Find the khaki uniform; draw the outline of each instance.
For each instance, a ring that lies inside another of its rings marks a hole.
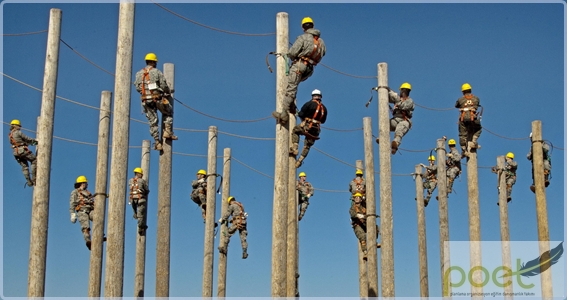
[[[173,108],[171,104],[173,100],[171,96],[167,97],[162,97],[163,93],[170,93],[170,89],[162,72],[149,65],[136,73],[135,88],[141,95],[142,105],[147,118],[150,124],[150,133],[154,139],[154,140],[159,141],[159,132],[158,125],[159,121],[158,117],[157,110],[161,111],[165,125],[171,127],[173,122]]]
[[[247,237],[247,215],[244,210],[243,205],[235,200],[230,202],[230,203],[225,213],[221,219],[221,223],[226,222],[231,215],[232,219],[230,220],[231,226],[225,232],[224,230],[222,234],[226,236],[224,245],[220,246],[219,249],[222,253],[226,253],[226,250],[231,237],[238,229],[239,233],[243,252],[243,254],[247,252],[248,244],[246,239]]]
[[[389,103],[394,103],[394,108],[392,112],[393,116],[390,120],[390,131],[395,133],[394,141],[396,142],[398,146],[400,145],[403,137],[411,128],[412,124],[411,119],[413,115],[414,105],[413,100],[409,97],[404,100],[400,98],[400,96],[395,92],[389,89]]]
[[[301,220],[305,213],[309,204],[309,200],[311,196],[313,196],[314,192],[314,188],[313,187],[310,183],[306,181],[302,182],[298,180],[296,185],[297,187],[296,189],[299,193],[299,200],[300,212],[298,218],[300,220]]]
[[[546,143],[542,143],[544,172],[545,182],[545,184],[546,188],[549,184],[549,180],[551,169],[551,159],[550,148],[548,144]],[[533,160],[533,143],[531,147],[529,153],[527,155],[527,159],[531,161]],[[532,180],[534,180],[534,176],[533,161],[532,164]],[[535,190],[535,183],[533,184],[534,188],[534,192]]]
[[[146,220],[147,222],[147,214],[146,210],[147,204],[147,198],[150,191],[147,183],[145,179],[135,176],[129,180],[130,200],[132,207],[134,211],[134,216],[138,221],[138,229],[140,233],[143,233],[146,228],[147,230]]]
[[[94,198],[88,190],[82,190],[81,188],[77,188],[72,191],[70,197],[70,214],[77,213],[77,218],[79,221],[84,238],[86,242],[91,242],[90,231],[90,223],[93,219],[94,209],[95,201],[94,203]]]
[[[479,98],[471,93],[467,93],[462,97],[458,99],[455,105],[456,108],[460,109],[459,126],[459,142],[462,148],[466,148],[468,141],[476,142],[482,132],[482,128],[480,120],[477,115],[477,111],[480,104]]]
[[[207,185],[206,178],[201,178],[203,179],[194,180],[192,181],[192,185],[193,189],[191,195],[191,199],[201,208],[202,212],[203,219],[205,219],[206,213],[206,201]]]
[[[447,176],[448,182],[447,189],[447,193],[451,193],[453,185],[455,179],[461,172],[461,155],[456,147],[450,147],[450,153],[447,154],[446,162],[447,170]]]
[[[16,161],[20,164],[22,168],[22,172],[27,181],[29,186],[35,184],[36,176],[36,170],[37,162],[36,155],[28,149],[28,145],[37,145],[37,141],[27,136],[20,131],[19,127],[13,126],[11,131],[9,134],[9,138],[13,152],[14,157]],[[31,165],[31,178],[28,166],[29,161]]]

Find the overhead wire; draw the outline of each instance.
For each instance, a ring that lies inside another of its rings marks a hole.
[[[4,33],[3,36],[19,36],[32,35],[41,33],[48,32],[48,30],[43,30],[39,31],[29,32],[22,33],[18,33],[8,34]]]

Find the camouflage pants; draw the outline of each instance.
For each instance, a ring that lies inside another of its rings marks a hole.
[[[158,101],[154,102],[150,100],[148,101],[144,101],[142,104],[143,107],[150,125],[150,134],[155,140],[159,140],[159,131],[158,126],[159,121],[157,111],[159,110],[162,114],[163,119],[165,124],[171,125],[173,122],[173,109],[171,103],[171,97],[170,100]],[[166,101],[168,103],[162,103]]]
[[[402,118],[396,117],[391,119],[390,120],[390,131],[396,132],[395,133],[394,141],[399,145],[401,144],[402,137],[410,130],[411,126],[411,125],[410,121],[405,120]]]
[[[225,234],[226,238],[223,240],[225,241],[224,248],[226,249],[227,246],[230,241],[230,238],[234,235],[237,230],[239,231],[240,240],[241,240],[242,249],[246,249],[248,248],[248,244],[246,239],[247,237],[247,224],[245,223],[236,224],[237,221],[231,223],[231,225],[224,234]]]
[[[516,181],[516,177],[514,174],[513,176],[507,175],[506,178],[506,185],[507,197],[511,197],[512,187],[515,183]]]
[[[206,204],[206,194],[202,193],[201,194],[201,189],[196,189],[192,191],[191,196],[192,201],[196,203],[200,208],[201,206],[202,213],[205,214],[206,210],[205,208]]]
[[[319,136],[320,132],[320,127],[315,125],[310,127],[308,122],[304,121],[294,127],[292,133],[292,143],[299,143],[299,135],[304,135],[305,137],[304,143],[301,154],[305,159],[310,151],[310,147],[314,145],[315,141],[314,139],[310,138],[303,133],[307,132],[313,136]]]
[[[366,227],[363,228],[362,226],[358,225],[357,225],[353,227],[355,235],[360,242],[365,241],[366,241]],[[364,248],[363,250],[365,250]]]
[[[425,196],[425,200],[429,200],[431,197],[437,185],[437,181],[435,180],[425,180],[423,183],[423,188],[426,189],[427,189],[427,195]]]
[[[90,209],[81,208],[77,213],[77,218],[81,226],[81,228],[85,241],[89,241],[91,240],[90,233],[90,221],[92,221],[93,220],[94,210]]]
[[[30,179],[36,180],[36,172],[37,160],[35,155],[32,151],[27,150],[23,147],[19,147],[16,149],[14,149],[14,153],[19,154],[14,156],[15,160],[19,163],[22,168],[22,173],[26,179]],[[31,179],[28,164],[29,161],[31,165]]]
[[[134,208],[138,222],[138,227],[141,228],[145,228],[147,219],[146,208],[147,200],[142,198],[143,199],[135,200],[132,203],[132,207]]]
[[[300,197],[299,202],[300,210],[304,210],[306,211],[309,204],[309,202],[307,198]]]
[[[447,188],[448,190],[452,190],[453,183],[455,179],[460,173],[460,171],[458,167],[451,167],[447,169],[447,179],[448,177]]]
[[[309,65],[310,66],[306,65],[300,60],[294,63],[293,63],[289,70],[289,74],[287,74],[288,82],[284,99],[283,107],[284,111],[288,110],[291,104],[295,102],[298,86],[300,82],[304,81],[312,75],[313,71],[313,66]]]
[[[551,173],[551,164],[548,159],[544,159],[543,163],[544,167],[544,174],[546,179],[548,178],[550,173]],[[534,179],[534,175],[533,162],[532,163],[532,180]]]
[[[478,120],[471,121],[467,121],[459,122],[459,141],[460,145],[466,147],[467,145],[467,141],[471,141],[474,136],[478,139],[482,131],[482,127],[479,120],[477,119]]]

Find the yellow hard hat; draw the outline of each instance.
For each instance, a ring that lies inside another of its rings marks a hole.
[[[229,196],[227,200],[228,203],[231,203],[229,202],[236,199],[232,196]]]
[[[448,145],[456,145],[456,141],[454,139],[450,139],[448,142]]]
[[[19,120],[15,119],[13,120],[12,120],[10,124],[12,125],[16,125],[21,126],[21,124]]]
[[[359,192],[355,192],[357,193],[353,194],[353,198],[356,197],[362,197],[362,194]]]
[[[307,17],[306,17],[302,19],[302,21],[301,25],[303,25],[307,23],[312,23],[314,24],[313,20],[311,19],[313,18]]]
[[[86,177],[82,175],[78,177],[77,176],[76,183],[86,183],[88,182]]]
[[[198,171],[197,174],[206,175],[206,171],[202,169]]]
[[[472,88],[470,84],[468,83],[464,83],[462,86],[462,91],[471,90],[472,90]]]
[[[146,53],[145,60],[148,61],[153,61],[157,62],[158,60],[156,54],[152,53],[148,53],[147,55]]]
[[[300,172],[299,177],[306,177],[306,173],[304,172]]]
[[[357,169],[355,174],[358,175],[363,175],[363,171],[359,169]]]
[[[435,158],[432,154],[430,157],[429,155],[428,161],[435,161]]]
[[[406,89],[411,90],[411,86],[408,82],[404,82],[400,87],[400,89]]]
[[[512,152],[508,152],[506,156],[508,158],[514,159],[514,154]]]
[[[139,167],[135,168],[133,171],[134,173],[138,173],[143,174],[143,170]]]

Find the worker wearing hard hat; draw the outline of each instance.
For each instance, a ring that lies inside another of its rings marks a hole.
[[[412,123],[411,119],[413,115],[414,107],[414,102],[409,96],[412,89],[411,85],[407,81],[400,86],[400,91],[399,95],[388,87],[386,86],[380,86],[377,88],[385,88],[388,90],[389,98],[389,103],[393,103],[395,105],[392,109],[392,117],[390,120],[390,131],[394,133],[394,138],[391,144],[391,153],[395,155],[402,141],[403,136],[411,129]],[[378,137],[375,142],[379,143]]]
[[[471,149],[480,148],[477,141],[482,131],[480,116],[478,109],[480,105],[480,101],[478,97],[472,94],[472,88],[470,84],[464,83],[461,88],[463,96],[457,100],[455,107],[460,110],[459,123],[459,141],[464,156],[468,156]]]
[[[304,145],[300,157],[297,159],[295,167],[299,168],[308,154],[311,147],[319,137],[321,126],[326,121],[328,112],[326,106],[322,104],[322,94],[320,90],[316,89],[312,91],[312,99],[304,104],[298,114],[301,120],[301,123],[295,126],[292,131],[292,144],[288,152],[295,157],[298,155],[299,135],[305,135]]]
[[[351,201],[353,201],[353,195],[359,192],[362,196],[362,200],[365,201],[366,188],[366,184],[365,180],[363,176],[363,171],[359,169],[357,169],[355,173],[355,178],[350,182],[349,187],[349,191],[351,194]]]
[[[207,187],[206,176],[207,174],[205,170],[201,169],[196,174],[197,179],[192,181],[192,187],[193,189],[191,193],[191,199],[201,208],[202,212],[202,216],[205,221],[206,215],[206,201]]]
[[[314,192],[314,188],[310,183],[306,181],[306,173],[302,171],[299,175],[299,180],[297,181],[297,185],[296,189],[299,193],[299,201],[298,201],[300,208],[300,212],[298,216],[299,222],[304,216],[306,211],[309,204],[309,199],[313,196]]]
[[[238,202],[233,196],[229,196],[227,200],[229,204],[225,213],[218,221],[221,225],[227,222],[229,217],[232,216],[230,223],[233,224],[227,229],[223,226],[222,230],[227,230],[222,234],[226,236],[223,244],[218,247],[220,253],[227,254],[227,250],[228,244],[232,235],[238,230],[240,237],[242,249],[242,258],[245,259],[248,257],[247,248],[248,248],[248,244],[246,239],[247,235],[247,218],[248,214],[244,210],[242,203]]]
[[[423,166],[426,170],[425,174],[423,178],[423,188],[427,190],[427,194],[424,198],[424,205],[426,208],[428,204],[433,193],[436,188],[437,184],[437,167],[435,164],[435,158],[432,154],[428,158],[429,164],[428,166],[424,164],[419,165]]]
[[[550,146],[546,142],[542,142],[543,162],[544,169],[545,187],[548,187],[550,183],[551,161],[551,157]],[[527,155],[528,160],[532,161],[532,180],[534,180],[534,174],[533,153],[533,146],[532,133],[528,136],[530,137],[531,145],[529,153]],[[535,194],[535,180],[530,187],[530,190]]]
[[[153,53],[148,53],[145,57],[146,67],[136,73],[136,79],[134,84],[137,90],[141,95],[142,105],[147,118],[150,124],[150,133],[155,140],[154,149],[159,151],[163,150],[159,137],[159,132],[158,125],[159,121],[157,111],[158,109],[161,113],[165,126],[163,133],[163,139],[178,140],[177,136],[174,135],[172,127],[173,119],[173,108],[171,103],[173,90],[170,89],[162,72],[157,69],[157,56]]]
[[[149,227],[146,225],[147,217],[146,209],[147,205],[147,198],[150,191],[147,182],[143,177],[143,171],[139,166],[133,170],[135,176],[129,180],[129,192],[130,194],[129,203],[132,207],[134,211],[133,217],[138,220],[138,231],[139,235],[145,235],[146,229]]]
[[[70,221],[75,224],[78,218],[81,228],[86,245],[89,250],[91,249],[90,220],[91,222],[93,220],[94,208],[95,204],[93,195],[87,190],[88,186],[88,181],[86,177],[81,175],[82,176],[78,176],[74,185],[74,189],[71,193],[70,198],[70,214],[71,216]]]
[[[505,168],[507,201],[509,202],[513,199],[511,197],[512,187],[516,181],[516,174],[518,165],[516,161],[514,159],[514,155],[511,151],[506,154]]]
[[[448,140],[449,152],[446,156],[447,176],[448,181],[447,188],[447,192],[449,195],[452,191],[453,184],[455,179],[461,172],[461,155],[456,147],[456,141],[453,139]]]
[[[362,194],[358,193],[353,194],[354,204],[350,207],[349,212],[351,219],[351,224],[353,228],[355,235],[359,241],[363,255],[364,260],[368,259],[367,258],[367,217],[366,202],[362,202]],[[376,226],[376,238],[378,239],[380,231],[378,224]],[[377,248],[381,248],[381,244],[377,243]]]
[[[36,170],[37,162],[36,155],[28,149],[28,145],[37,145],[38,141],[27,136],[21,132],[21,124],[19,120],[15,119],[10,122],[10,132],[8,136],[11,146],[13,150],[13,154],[15,159],[20,165],[28,186],[32,186],[35,185],[36,177]],[[31,178],[29,170],[28,163],[30,163],[31,167]]]
[[[298,86],[300,82],[304,81],[312,75],[314,68],[320,61],[326,52],[325,42],[320,37],[320,31],[314,28],[314,21],[309,17],[304,17],[301,24],[305,34],[298,36],[295,42],[289,50],[287,54],[292,63],[287,76],[288,80],[282,111],[275,111],[271,114],[276,118],[277,122],[283,125],[288,122],[289,117],[288,112],[295,114],[296,107],[295,103]]]

